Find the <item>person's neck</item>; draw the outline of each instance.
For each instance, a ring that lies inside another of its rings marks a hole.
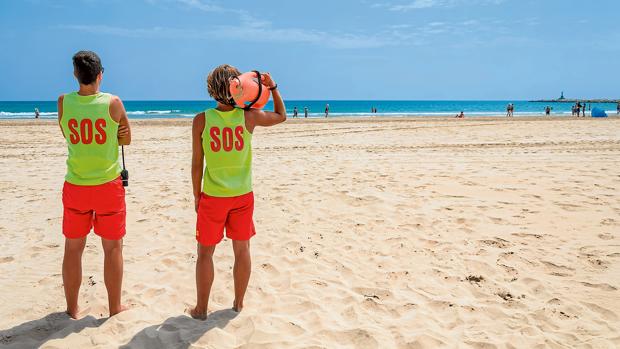
[[[99,88],[98,84],[82,85],[81,83],[78,92],[79,95],[84,96],[94,95],[98,93],[99,92]]]
[[[229,105],[228,105],[218,102],[216,108],[217,110],[222,111],[229,111],[234,110],[234,107]]]

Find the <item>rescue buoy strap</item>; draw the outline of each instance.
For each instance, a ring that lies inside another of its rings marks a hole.
[[[244,107],[244,110],[248,110],[258,101],[261,96],[262,92],[262,86],[261,75],[259,71],[256,70],[252,71],[256,74],[258,81],[258,91],[257,95],[253,101],[248,105]]]

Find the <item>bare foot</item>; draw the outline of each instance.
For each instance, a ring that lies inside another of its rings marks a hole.
[[[196,307],[187,310],[191,317],[198,320],[206,320],[207,318],[207,309],[199,309],[196,305]]]
[[[81,308],[77,307],[76,308],[71,310],[67,309],[66,312],[67,315],[74,319],[79,319],[79,315],[80,309]]]
[[[243,303],[237,304],[237,303],[236,299],[233,303],[233,305],[232,309],[237,312],[241,312],[243,308]]]
[[[129,307],[124,305],[120,305],[120,307],[116,309],[110,309],[110,312],[109,316],[111,317],[129,309]]]

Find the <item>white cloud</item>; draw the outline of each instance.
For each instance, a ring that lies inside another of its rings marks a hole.
[[[206,12],[234,14],[237,18],[234,25],[215,25],[209,28],[201,29],[187,29],[164,27],[137,28],[117,27],[105,25],[65,25],[60,28],[105,35],[112,35],[131,38],[177,38],[215,40],[229,40],[263,42],[308,43],[342,49],[371,48],[384,46],[393,44],[392,39],[378,34],[370,35],[360,33],[330,32],[319,30],[295,28],[277,28],[272,22],[258,18],[244,10],[224,7],[215,2],[202,0],[146,0],[149,4],[167,6],[173,4],[184,6],[188,8]]]
[[[405,3],[378,3],[371,6],[375,8],[385,8],[391,11],[404,12],[413,10],[444,7],[452,7],[466,5],[486,5],[503,3],[506,0],[415,0]]]
[[[373,48],[394,44],[394,38],[388,38],[377,35],[370,35],[343,33],[332,33],[315,30],[307,30],[295,28],[273,28],[269,25],[265,24],[258,26],[254,24],[248,25],[243,24],[238,26],[218,26],[205,30],[185,29],[165,27],[135,28],[117,27],[105,25],[64,25],[59,27],[62,29],[75,30],[94,34],[109,35],[131,38],[157,38],[180,39],[227,40],[262,42],[307,43],[341,49]]]
[[[395,5],[389,8],[390,10],[397,11],[428,8],[433,7],[440,6],[450,1],[446,0],[416,0],[404,5]]]
[[[61,28],[105,35],[111,35],[132,38],[158,38],[208,40],[223,40],[310,44],[338,49],[359,49],[401,45],[406,46],[431,44],[437,39],[455,40],[454,36],[469,36],[467,41],[471,42],[472,36],[478,36],[488,32],[500,33],[508,30],[507,24],[490,26],[479,20],[469,20],[455,23],[437,21],[426,23],[394,23],[372,31],[360,32],[327,31],[316,29],[307,29],[292,27],[278,27],[269,21],[257,18],[245,10],[229,9],[212,2],[201,0],[146,0],[153,4],[175,4],[206,12],[234,14],[237,19],[234,24],[216,25],[199,29],[193,28],[178,28],[157,26],[139,28],[117,27],[105,25],[66,25]],[[504,0],[417,0],[409,4],[424,8],[438,6],[452,6],[458,3],[497,3]]]
[[[225,9],[218,5],[212,3],[208,3],[198,0],[178,0],[178,2],[186,5],[190,7],[198,9],[202,11],[209,12],[223,12],[226,10]]]

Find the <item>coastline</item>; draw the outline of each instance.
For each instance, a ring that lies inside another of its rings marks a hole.
[[[312,117],[306,118],[300,117],[294,118],[289,114],[286,122],[307,123],[329,123],[366,122],[370,121],[385,122],[396,122],[401,121],[416,122],[439,121],[454,120],[460,122],[469,120],[490,121],[517,121],[521,120],[528,121],[592,120],[605,120],[620,119],[620,115],[612,114],[605,118],[579,117],[563,115],[555,115],[547,116],[542,113],[539,114],[525,115],[516,115],[510,118],[500,114],[480,116],[470,116],[466,115],[465,118],[456,118],[453,116],[419,115],[413,116],[408,115],[378,116],[353,116],[319,117]],[[153,124],[154,125],[164,125],[172,123],[191,123],[193,117],[183,117],[173,118],[131,118],[129,119],[132,124],[143,125]],[[48,118],[34,119],[0,119],[0,125],[9,126],[13,125],[40,124],[57,124],[57,120]]]
[[[384,116],[395,117],[403,116],[420,117],[451,117],[462,111],[468,116],[483,116],[506,115],[506,105],[515,103],[515,116],[531,116],[543,114],[547,106],[551,107],[553,115],[566,116],[571,116],[571,104],[557,102],[545,104],[525,101],[443,100],[436,101],[426,100],[393,101],[377,100],[286,100],[288,114],[292,116],[294,108],[297,108],[299,115],[303,116],[307,107],[309,117],[323,117],[326,105],[329,104],[330,116],[337,117],[353,116],[358,117]],[[155,100],[147,101],[123,100],[129,117],[133,119],[176,118],[191,118],[197,113],[214,106],[213,102],[204,100],[167,101]],[[35,108],[39,109],[41,117],[51,119],[56,118],[56,103],[48,101],[39,102],[33,101],[16,102],[0,101],[0,119],[34,118],[34,112]],[[617,105],[610,103],[600,103],[589,106],[603,109],[610,114],[616,114]],[[269,103],[265,110],[270,110],[274,107]],[[376,114],[370,111],[377,110]]]

